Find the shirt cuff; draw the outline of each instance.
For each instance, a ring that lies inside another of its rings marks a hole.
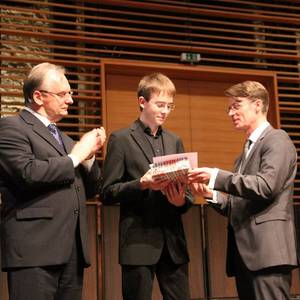
[[[88,171],[90,171],[95,160],[95,155],[90,159],[86,160],[81,163],[87,170]],[[74,167],[75,168],[79,166],[80,162],[77,157],[71,154],[68,154],[68,155],[71,159],[73,163]]]
[[[212,193],[213,191],[213,195],[212,199],[205,199],[207,202],[217,204],[218,203],[217,198],[217,191],[213,190]]]
[[[68,155],[71,159],[73,163],[74,168],[78,167],[80,163],[80,162],[77,157],[71,154],[68,154]]]
[[[81,163],[88,172],[90,171],[95,160],[95,155],[92,155],[94,156],[90,159],[86,160]]]
[[[208,188],[213,190],[215,185],[216,178],[219,171],[219,169],[217,168],[213,168],[212,171],[209,182],[208,187]]]

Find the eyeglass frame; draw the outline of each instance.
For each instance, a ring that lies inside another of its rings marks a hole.
[[[160,101],[156,101],[158,102],[153,102],[153,103],[157,108],[161,110],[165,108],[168,108],[166,109],[170,112],[174,110],[175,108],[175,104],[171,103],[167,103]]]
[[[61,98],[65,98],[68,95],[72,97],[72,96],[74,93],[75,92],[71,90],[66,92],[64,91],[57,93],[52,92],[44,90],[38,90],[39,92],[44,93],[48,93],[48,94],[57,96]]]
[[[249,101],[245,102],[241,103],[242,102],[235,102],[226,109],[227,113],[230,113],[231,110],[233,113],[240,111],[240,110],[244,105],[248,104],[253,103],[259,99],[257,98],[253,99],[246,99]]]

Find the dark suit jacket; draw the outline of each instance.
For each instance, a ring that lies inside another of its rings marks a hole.
[[[74,240],[77,221],[80,229],[80,236],[85,264],[89,265],[89,255],[87,245],[87,229],[85,200],[96,192],[95,188],[99,187],[100,171],[96,161],[89,173],[81,166],[74,169],[72,161],[58,143],[46,127],[32,114],[24,109],[18,116],[3,118],[0,121],[0,191],[3,201],[1,230],[2,258],[2,268],[42,266],[62,264],[67,262],[70,256]],[[62,133],[62,138],[68,154],[74,143],[72,139]]]
[[[149,168],[149,164],[153,162],[153,152],[138,121],[137,121],[129,128],[117,131],[111,134],[109,139],[104,167],[102,201],[105,204],[109,204],[120,203],[119,249],[119,259],[121,264],[130,265],[153,265],[159,260],[165,241],[173,261],[178,264],[186,263],[189,261],[185,237],[181,218],[181,214],[185,212],[191,204],[193,199],[189,193],[186,197],[186,204],[182,207],[176,207],[168,202],[166,198],[160,191],[147,190],[141,191],[139,183],[140,179],[146,172]],[[171,154],[183,152],[183,146],[181,141],[176,135],[163,129],[162,136],[165,154]]]
[[[268,267],[284,265],[297,266],[293,202],[293,188],[297,165],[297,154],[294,145],[286,133],[282,130],[277,130],[269,126],[264,131],[251,150],[239,174],[220,170],[215,183],[215,189],[233,195],[229,197],[220,194],[218,201],[223,202],[222,207],[223,211],[230,209],[230,223],[233,228],[237,246],[241,256],[249,269],[255,271]],[[231,256],[231,245],[229,244],[227,259],[228,274],[233,275]],[[241,158],[236,161],[236,171]]]

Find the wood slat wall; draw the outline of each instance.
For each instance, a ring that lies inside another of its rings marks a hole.
[[[52,0],[2,0],[0,6],[1,29],[0,78],[1,116],[13,114],[23,106],[22,89],[22,81],[30,67],[42,61],[48,61],[66,66],[68,70],[67,74],[73,88],[77,93],[70,115],[61,123],[61,128],[76,139],[84,132],[102,122],[101,99],[100,58],[119,58],[137,60],[171,62],[180,62],[180,53],[185,52],[197,52],[201,54],[200,65],[270,70],[277,72],[280,105],[281,127],[289,133],[299,153],[300,149],[299,117],[300,111],[299,97],[300,93],[300,2],[295,0],[277,1],[213,0],[215,1],[137,0],[68,0],[64,1]],[[300,176],[298,172],[294,200],[300,203]]]
[[[270,70],[277,73],[277,80],[281,128],[287,131],[294,142],[300,156],[300,0],[266,0],[262,1],[230,0],[54,0],[0,0],[0,10],[1,45],[0,52],[0,116],[13,115],[23,106],[22,83],[28,70],[36,64],[45,61],[63,65],[67,68],[67,76],[76,94],[69,115],[59,124],[63,131],[77,139],[86,131],[101,124],[103,119],[101,89],[101,69],[100,62],[103,58],[131,60],[134,68],[134,62],[140,60],[146,61],[185,64],[180,61],[181,52],[197,52],[201,54],[201,61],[194,67],[208,66],[258,70]],[[300,167],[295,182],[294,202],[299,213],[300,203]],[[103,154],[99,152],[98,159],[103,160]],[[97,234],[101,235],[100,229],[96,228]]]

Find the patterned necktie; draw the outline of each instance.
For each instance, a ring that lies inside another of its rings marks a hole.
[[[47,127],[51,133],[62,147],[63,147],[63,142],[58,129],[56,125],[52,123],[50,123]]]

